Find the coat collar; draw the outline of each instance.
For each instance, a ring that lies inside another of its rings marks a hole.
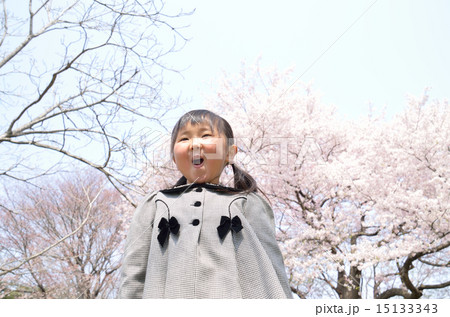
[[[228,193],[233,192],[237,193],[243,191],[238,189],[210,183],[194,183],[190,184],[180,185],[178,186],[166,189],[160,190],[160,192],[165,193],[180,193],[180,194],[192,189],[199,187],[204,187],[202,188],[210,189],[217,192],[226,192]]]

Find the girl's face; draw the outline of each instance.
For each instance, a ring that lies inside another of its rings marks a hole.
[[[236,153],[237,148],[233,144],[228,150],[226,137],[222,134],[218,134],[217,129],[213,132],[206,121],[195,125],[189,124],[180,129],[175,142],[173,152],[173,159],[178,169],[187,180],[188,183],[211,183],[218,184],[221,173],[227,162],[231,161]]]

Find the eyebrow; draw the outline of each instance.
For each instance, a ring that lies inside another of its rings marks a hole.
[[[179,130],[179,136],[180,136],[189,132],[190,131],[185,129],[187,128],[183,128],[180,132]],[[203,127],[198,130],[203,131],[204,131],[208,130],[212,132],[213,130],[209,127]]]

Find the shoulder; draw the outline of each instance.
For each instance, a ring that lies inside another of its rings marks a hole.
[[[259,193],[252,192],[248,194],[243,210],[243,214],[253,228],[257,231],[257,235],[261,235],[261,232],[270,232],[272,235],[275,225],[274,212],[269,204],[266,199],[262,197]]]
[[[271,219],[274,217],[272,208],[269,204],[267,200],[258,193],[254,192],[247,194],[245,203],[244,208],[244,214],[248,217],[257,217],[266,216]]]
[[[247,204],[254,205],[258,205],[266,209],[271,209],[271,207],[266,199],[262,197],[259,193],[255,192],[251,192],[246,195],[247,203]]]
[[[158,192],[157,191],[146,194],[142,199],[141,199],[136,208],[133,217],[135,219],[140,219],[148,217],[148,215],[152,213],[153,209],[154,203],[155,198]]]
[[[158,193],[158,191],[155,191],[148,193],[142,198],[137,207],[137,208],[141,207],[145,205],[151,204],[155,199],[155,198]]]

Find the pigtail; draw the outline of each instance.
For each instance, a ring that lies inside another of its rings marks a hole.
[[[248,193],[252,192],[256,192],[258,188],[256,182],[252,176],[234,164],[231,164],[233,170],[234,176],[234,188],[244,191]]]
[[[253,192],[257,192],[258,190],[271,204],[271,202],[268,196],[258,187],[256,182],[255,180],[251,175],[235,165],[236,164],[231,164],[234,174],[234,187],[247,193]]]

